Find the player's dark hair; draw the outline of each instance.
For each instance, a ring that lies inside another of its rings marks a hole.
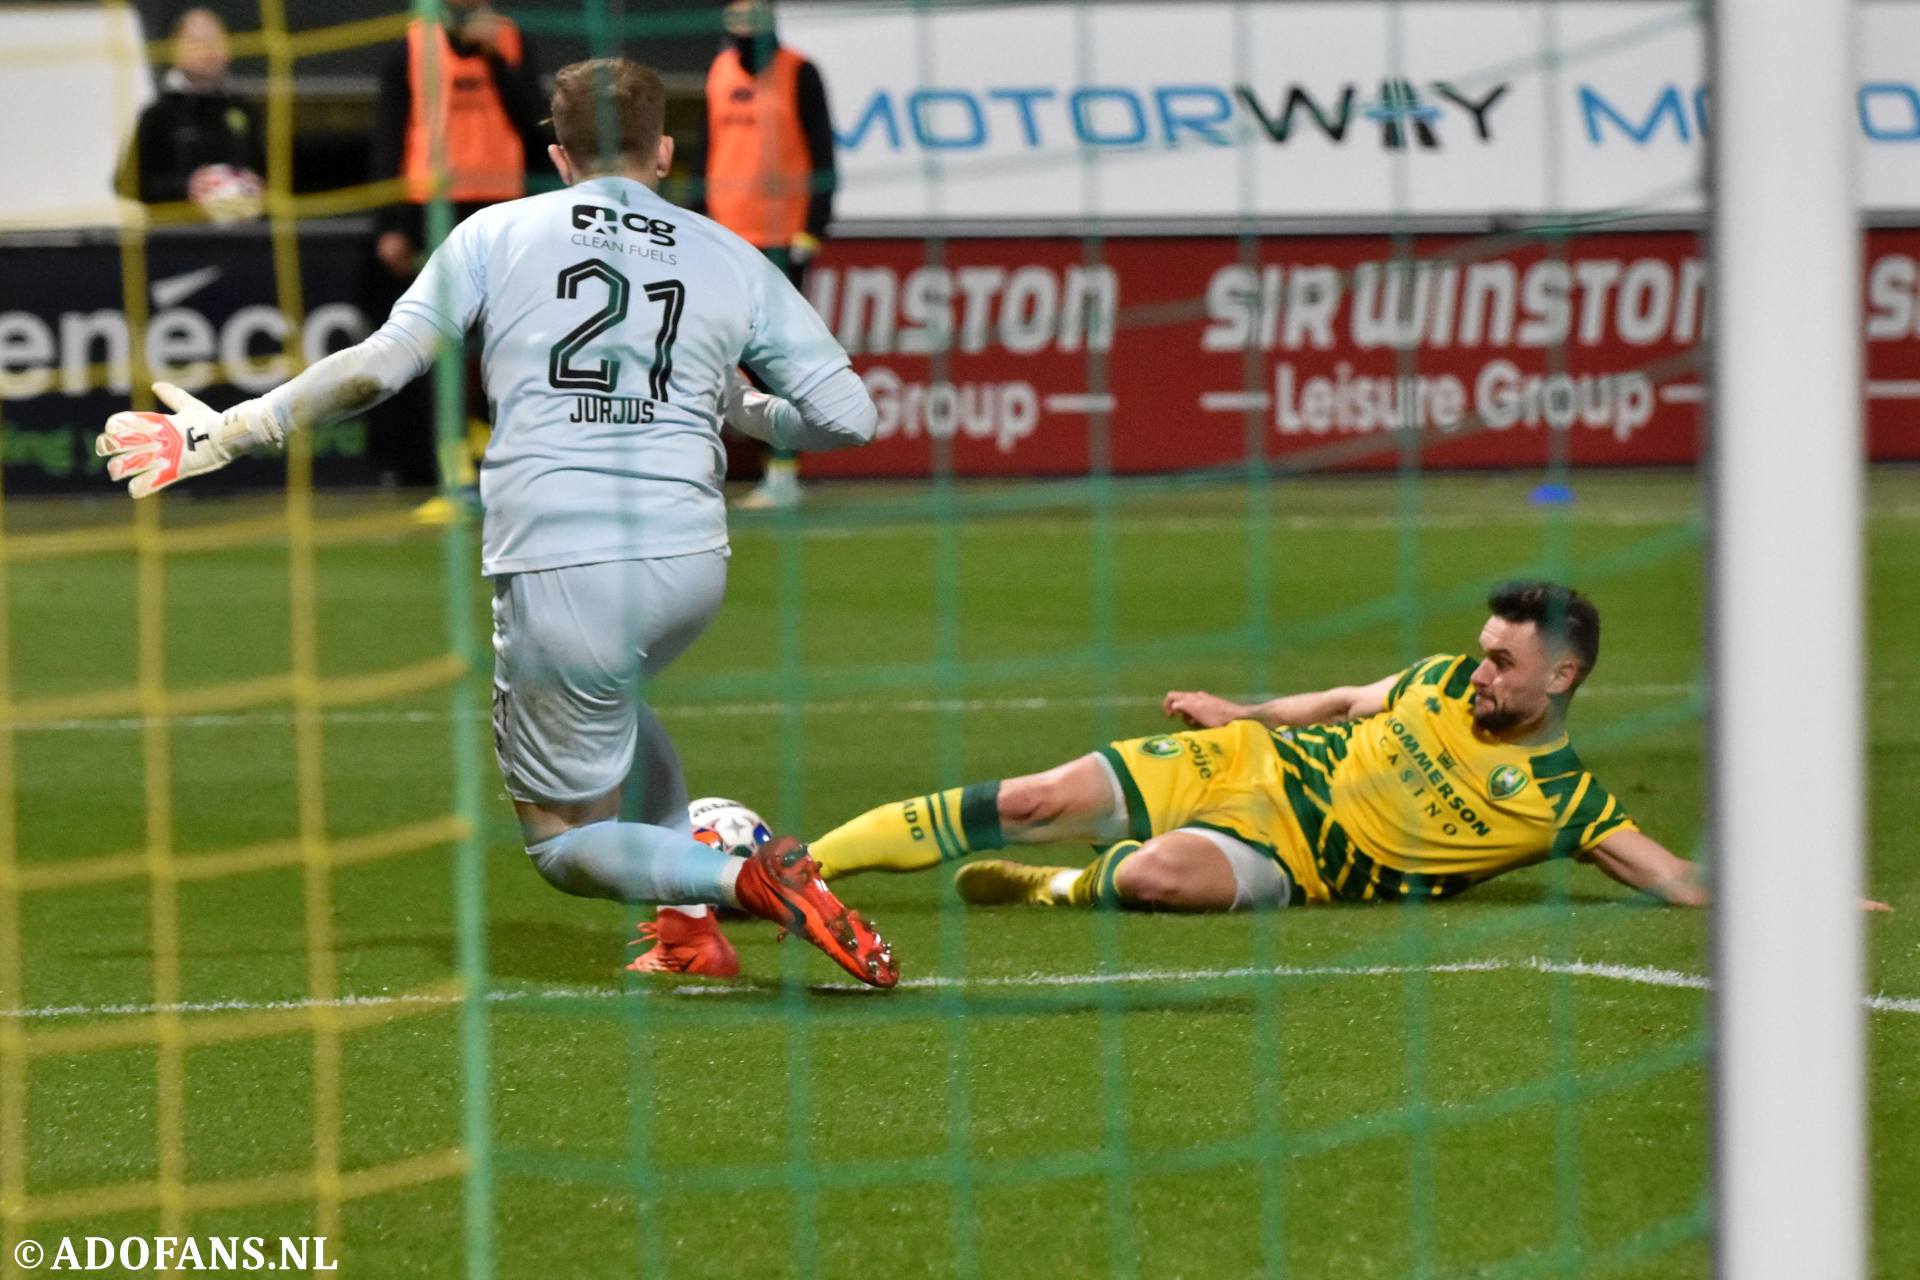
[[[1541,580],[1513,580],[1497,584],[1488,597],[1487,605],[1493,615],[1514,623],[1529,622],[1534,624],[1544,639],[1572,653],[1581,664],[1581,681],[1593,670],[1599,654],[1600,622],[1598,611],[1590,600],[1573,588]]]
[[[618,160],[642,166],[652,165],[664,127],[665,88],[657,71],[622,56],[579,61],[558,71],[550,101],[550,114],[557,141],[582,173],[605,172]]]

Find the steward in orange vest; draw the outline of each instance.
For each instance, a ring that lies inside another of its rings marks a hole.
[[[771,5],[764,0],[736,0],[726,6],[727,43],[710,67],[707,82],[708,134],[699,171],[700,185],[694,206],[764,251],[799,284],[807,262],[817,250],[830,222],[836,177],[833,138],[824,84],[815,66],[801,54],[780,44],[773,30]]]
[[[796,288],[803,288],[807,265],[819,250],[831,219],[836,176],[833,137],[824,83],[812,62],[780,44],[775,34],[772,0],[730,0],[722,11],[727,42],[710,67],[706,88],[709,130],[695,166],[699,181],[691,207],[745,238],[785,272]],[[771,449],[762,483],[737,504],[746,509],[790,507],[800,500],[797,460],[790,452]]]
[[[425,258],[425,204],[435,196],[436,169],[445,168],[444,190],[458,222],[481,207],[526,195],[528,173],[552,174],[539,122],[546,109],[529,43],[512,21],[493,12],[485,0],[446,0],[442,22],[414,21],[383,64],[372,140],[371,181],[403,180],[403,198],[378,213],[373,255],[360,293],[368,315],[385,315],[404,291]],[[401,486],[430,486],[438,481],[431,379],[422,379],[370,413],[369,448],[379,471]]]
[[[380,231],[403,233],[416,256],[423,244],[421,207],[440,193],[454,203],[457,220],[480,207],[525,195],[529,166],[547,169],[538,121],[544,110],[537,75],[526,40],[512,21],[496,14],[481,0],[448,0],[444,23],[431,24],[415,19],[383,68],[373,142],[372,181],[403,179],[405,202],[391,207],[380,218]],[[411,274],[389,261],[389,247],[379,254],[394,275]]]

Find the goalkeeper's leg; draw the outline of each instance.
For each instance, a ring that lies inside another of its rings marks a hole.
[[[667,827],[616,821],[617,792],[590,806],[539,806],[516,801],[529,856],[542,877],[559,890],[578,896],[604,898],[626,903],[734,903],[734,885],[744,861],[694,841],[689,834]]]
[[[739,957],[706,902],[659,905],[652,920],[639,922],[636,938],[628,945],[648,948],[626,966],[630,971],[673,973],[725,978],[739,973]],[[690,835],[689,794],[676,748],[651,708],[643,703],[638,707],[638,736],[634,762],[622,789],[620,819],[670,828]]]
[[[631,903],[730,902],[739,861],[692,840],[686,821],[684,783],[670,742],[639,696],[641,683],[690,644],[717,610],[724,592],[725,557],[713,554],[644,561],[619,561],[500,576],[495,582],[494,621],[496,661],[494,725],[499,766],[521,821],[526,847],[543,877],[567,893]],[[632,784],[631,812],[621,815],[625,779]]]
[[[515,801],[528,853],[542,876],[563,891],[583,896],[616,898],[624,902],[699,902],[735,906],[806,938],[852,975],[871,985],[890,988],[898,981],[898,969],[887,943],[856,913],[847,909],[823,884],[805,846],[790,838],[777,839],[744,860],[711,848],[669,828],[615,821],[619,798],[617,787],[595,801],[570,805]]]
[[[948,789],[878,806],[812,842],[811,850],[827,879],[872,869],[899,872],[920,870],[1011,845],[1106,842],[1118,839],[1129,833],[1127,803],[1111,766],[1100,754],[1090,754],[1042,773]]]
[[[864,982],[890,987],[898,975],[884,941],[827,891],[804,847],[791,840],[775,842],[750,859],[738,859],[693,840],[686,826],[684,787],[676,780],[654,794],[658,822],[618,822],[623,782],[641,756],[642,724],[657,730],[638,695],[640,682],[696,637],[717,608],[724,588],[725,557],[718,554],[616,562],[504,575],[495,579],[495,737],[500,768],[519,816],[527,852],[542,877],[566,893],[628,902],[725,904],[742,908],[800,934]]]

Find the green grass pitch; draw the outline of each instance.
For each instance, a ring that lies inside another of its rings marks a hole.
[[[749,977],[734,983],[633,981],[620,973],[631,912],[557,895],[526,864],[485,754],[494,1263],[499,1276],[1454,1277],[1708,1275],[1707,918],[1639,904],[1589,868],[1539,867],[1433,908],[1326,908],[1230,919],[961,910],[944,873],[841,882],[893,939],[907,982],[891,996],[852,991],[825,960],[751,922],[731,927]],[[1687,476],[1585,476],[1563,522],[1529,507],[1520,478],[1186,483],[822,490],[798,517],[737,521],[729,603],[707,636],[652,691],[698,794],[729,794],[803,835],[905,793],[1038,768],[1162,725],[1155,702],[1169,686],[1251,694],[1373,679],[1426,652],[1472,646],[1487,584],[1501,576],[1555,569],[1595,595],[1606,621],[1602,662],[1573,708],[1574,743],[1653,835],[1697,855],[1703,829],[1699,491]],[[1920,763],[1920,475],[1889,470],[1871,482],[1871,892],[1898,910],[1868,923],[1868,988],[1908,1005],[1868,1013],[1875,1276],[1906,1276],[1920,1252],[1920,1086],[1920,804],[1910,780]],[[158,1175],[156,1052],[140,1045],[34,1057],[26,1070],[26,1192],[39,1197]],[[153,915],[145,878],[23,894],[21,1004],[35,1030],[128,1018],[153,999]],[[184,1177],[195,1182],[302,1172],[312,1164],[313,1039],[297,1029],[187,1051]],[[349,1171],[455,1145],[463,1130],[459,1008],[426,1004],[343,1035],[339,1159]],[[456,718],[484,734],[485,677],[465,685],[462,718],[441,691],[326,713],[322,770],[328,831],[345,837],[448,811]],[[25,869],[140,847],[147,836],[141,732],[120,720],[16,732],[18,860]],[[46,697],[127,684],[138,657],[131,553],[13,563],[8,598],[13,696]],[[183,853],[292,837],[297,828],[296,729],[283,706],[172,725],[172,840]],[[179,900],[181,995],[194,1004],[259,1006],[309,995],[302,873],[294,867],[183,884]],[[450,976],[456,964],[453,853],[444,847],[335,870],[331,919],[339,990],[376,1001]],[[442,545],[426,534],[319,551],[317,601],[322,672],[352,674],[431,656],[446,646]],[[166,638],[170,678],[228,679],[289,669],[289,554],[284,543],[170,557]],[[464,1267],[461,1181],[452,1178],[348,1201],[334,1250],[344,1276],[454,1276]],[[193,1215],[193,1234],[309,1234],[312,1205],[300,1199]],[[82,504],[10,503],[9,534],[127,520],[118,497]],[[146,1211],[32,1224],[31,1236],[154,1234],[159,1216]],[[275,511],[268,501],[169,501],[169,526]],[[1786,617],[1815,665],[1826,656],[1821,619]],[[1805,832],[1806,875],[1822,875],[1822,835]],[[322,498],[322,514],[368,510],[377,500]],[[486,587],[475,580],[469,603],[483,637]]]

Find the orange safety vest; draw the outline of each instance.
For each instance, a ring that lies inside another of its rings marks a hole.
[[[435,138],[439,137],[446,182],[444,194],[455,203],[488,203],[517,198],[525,194],[525,158],[521,139],[497,94],[485,55],[459,56],[439,24],[414,20],[407,29],[411,107],[401,169],[410,201],[423,204],[435,196]],[[519,67],[523,45],[517,27],[509,20],[498,17],[500,54],[510,66]],[[433,71],[437,76],[433,119],[428,118],[428,31],[437,43]]]
[[[811,159],[799,117],[797,85],[803,56],[784,47],[778,49],[756,76],[747,73],[735,49],[728,47],[713,61],[707,80],[708,134],[707,208],[714,219],[759,248],[784,248],[805,229],[812,179]]]

